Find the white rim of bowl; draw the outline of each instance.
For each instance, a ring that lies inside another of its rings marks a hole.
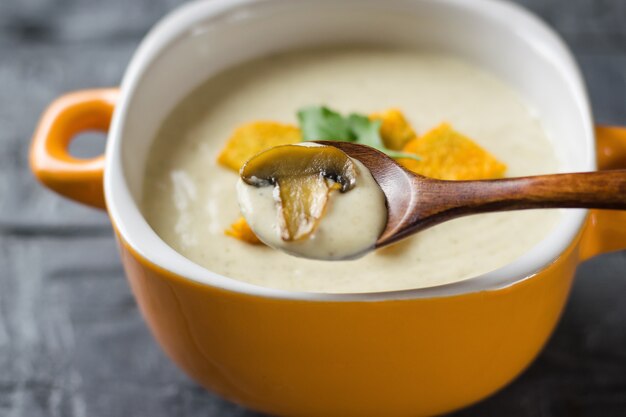
[[[260,286],[230,278],[211,271],[184,257],[164,242],[148,224],[130,193],[124,177],[121,154],[121,137],[129,100],[144,72],[159,55],[164,46],[173,43],[196,23],[236,8],[260,2],[257,0],[233,0],[229,1],[196,1],[182,6],[165,16],[146,36],[134,55],[122,81],[121,92],[111,125],[106,150],[105,183],[105,194],[108,212],[118,232],[126,243],[141,256],[150,262],[180,277],[203,284],[239,293],[262,297],[293,300],[316,301],[376,301],[444,297],[505,288],[529,278],[552,263],[566,250],[582,228],[586,217],[587,210],[569,210],[551,233],[529,251],[514,261],[496,270],[457,282],[432,287],[392,291],[357,293],[327,293],[291,291]],[[558,35],[538,18],[518,5],[494,0],[436,0],[440,2],[497,16],[505,21],[515,20],[529,30],[541,33],[542,37],[552,38],[560,47],[561,59],[554,64],[561,67],[572,90],[576,93],[580,116],[585,124],[588,150],[585,164],[588,170],[595,170],[595,149],[590,110],[583,81],[578,68],[568,49]],[[535,39],[536,49],[542,49],[542,45]]]

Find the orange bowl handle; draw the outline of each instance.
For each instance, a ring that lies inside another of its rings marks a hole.
[[[588,222],[583,234],[580,250],[581,259],[587,259],[599,254],[619,250],[626,248],[626,211],[600,210],[590,210]],[[626,128],[609,126],[596,126],[596,133],[598,166],[600,170],[617,169],[626,169]]]
[[[112,88],[80,91],[67,94],[54,101],[45,111],[33,136],[30,154],[30,163],[33,173],[45,186],[58,193],[73,200],[98,208],[105,208],[103,185],[104,163],[104,155],[93,158],[83,159],[75,158],[69,154],[68,147],[76,134],[89,130],[108,131],[119,90]]]

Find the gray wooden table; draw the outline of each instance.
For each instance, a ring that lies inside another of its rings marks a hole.
[[[142,321],[124,278],[106,215],[64,200],[38,186],[28,171],[27,158],[28,142],[39,114],[52,99],[68,90],[117,85],[135,47],[153,22],[180,2],[173,0],[0,0],[0,416],[38,417],[179,416],[255,416],[204,391],[174,367],[156,345]],[[569,304],[556,332],[540,357],[518,380],[488,400],[454,415],[461,416],[625,416],[626,408],[626,254],[615,253],[592,260],[580,268]],[[574,51],[587,81],[598,122],[626,124],[626,0],[520,0],[557,28]],[[74,150],[81,155],[98,154],[104,138],[95,136],[80,139]]]

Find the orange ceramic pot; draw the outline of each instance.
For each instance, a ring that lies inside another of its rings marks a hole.
[[[154,336],[173,361],[199,383],[226,398],[256,410],[283,416],[425,416],[447,412],[483,399],[512,380],[533,360],[552,332],[564,306],[577,264],[593,255],[626,247],[626,213],[607,211],[572,211],[555,234],[513,265],[466,282],[419,290],[369,294],[290,293],[239,282],[207,271],[173,251],[148,227],[138,207],[144,163],[153,136],[161,121],[181,97],[213,73],[255,56],[302,45],[335,42],[379,40],[400,44],[414,43],[416,47],[432,46],[477,61],[516,87],[537,110],[553,138],[566,170],[595,170],[594,136],[586,96],[575,65],[559,39],[539,21],[517,7],[488,0],[388,1],[383,5],[375,1],[241,0],[230,2],[199,2],[184,7],[160,23],[144,42],[129,67],[121,89],[93,90],[69,94],[54,102],[44,114],[33,140],[30,165],[42,184],[71,199],[108,210],[118,238],[123,264],[137,302]],[[614,127],[596,127],[597,160],[600,169],[626,167],[626,130]],[[68,155],[67,146],[75,134],[91,128],[109,132],[106,156],[81,161]],[[455,25],[464,36],[455,36],[443,28]],[[524,68],[502,60],[524,58]],[[491,46],[489,51],[476,47],[478,43]]]

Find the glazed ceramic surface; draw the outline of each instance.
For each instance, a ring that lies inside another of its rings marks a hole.
[[[70,94],[53,103],[44,115],[33,140],[31,163],[36,176],[49,188],[83,203],[107,209],[116,230],[128,279],[148,325],[168,355],[195,380],[229,399],[264,412],[286,416],[404,416],[431,415],[453,410],[484,398],[510,381],[531,362],[551,333],[566,300],[576,265],[592,255],[626,246],[625,213],[570,210],[554,232],[522,258],[494,272],[461,283],[419,290],[366,294],[295,293],[259,287],[220,276],[193,264],[162,242],[142,217],[138,207],[147,152],[160,123],[177,102],[210,75],[251,58],[287,49],[318,45],[360,43],[411,46],[456,54],[486,68],[516,88],[541,119],[552,140],[564,171],[586,171],[596,169],[594,134],[584,87],[570,54],[550,29],[518,7],[488,0],[391,0],[384,2],[365,0],[253,0],[196,2],[180,8],[157,25],[142,44],[128,68],[121,89],[93,90]],[[600,168],[614,168],[626,166],[626,132],[619,128],[597,128]],[[78,161],[66,151],[74,134],[89,129],[109,130],[106,157]]]

